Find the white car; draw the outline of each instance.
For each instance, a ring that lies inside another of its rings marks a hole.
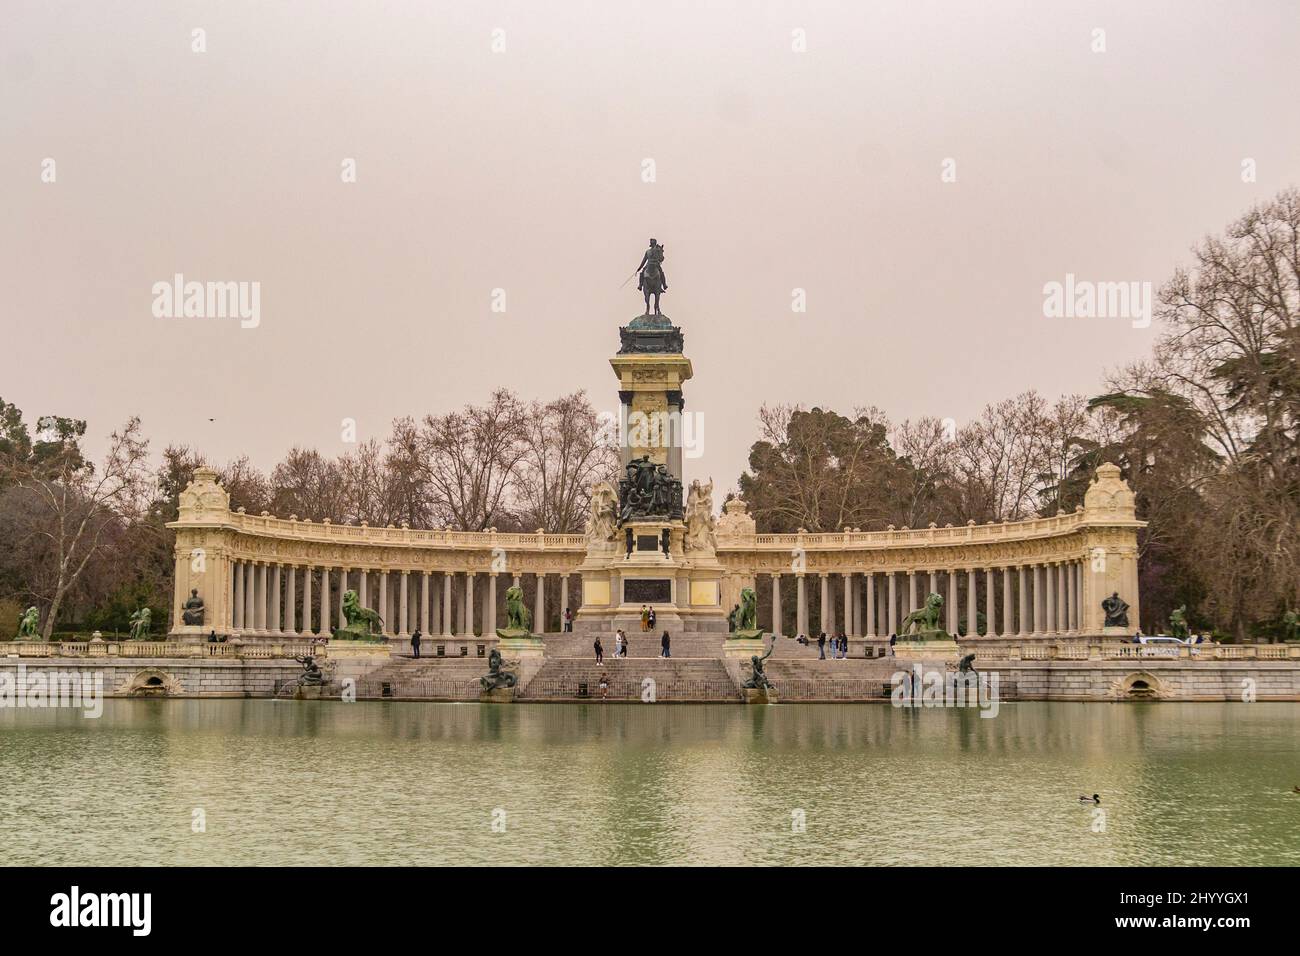
[[[1138,637],[1138,642],[1144,646],[1141,656],[1177,656],[1179,647],[1188,646],[1192,648],[1190,652],[1193,656],[1199,653],[1194,639],[1182,639],[1171,636],[1143,636]]]

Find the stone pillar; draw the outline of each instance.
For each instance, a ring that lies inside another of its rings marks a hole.
[[[1043,633],[1043,623],[1046,616],[1044,612],[1043,581],[1043,566],[1035,563],[1034,570],[1034,630],[1030,631],[1036,635]]]
[[[1014,613],[1012,605],[1011,567],[1003,567],[1002,572],[1003,594],[1003,624],[1001,636],[1009,637],[1015,633],[1014,624]]]
[[[917,572],[913,570],[908,572],[908,604],[903,617],[917,609],[917,594],[916,583]]]
[[[268,629],[271,633],[279,634],[281,629],[281,565],[277,564],[271,570],[271,596],[269,608],[269,624]]]
[[[541,634],[545,633],[545,602],[544,597],[546,577],[545,572],[540,572],[535,575],[536,579],[535,606],[534,623],[535,633]]]
[[[843,619],[844,623],[843,630],[846,635],[856,635],[856,625],[853,607],[853,591],[855,578],[852,572],[842,573],[843,595]]]
[[[560,574],[560,604],[561,630],[563,633],[564,627],[564,615],[566,610],[570,609],[568,589],[569,579],[569,574]]]
[[[943,572],[948,575],[948,634],[957,634],[957,620],[960,616],[957,612],[958,608],[957,599],[957,573],[954,569]],[[935,577],[934,572],[930,571],[930,576]]]
[[[268,581],[268,565],[264,563],[259,563],[255,588],[256,595],[255,618],[255,625],[257,632],[265,634],[267,627]]]
[[[1018,634],[1022,637],[1028,636],[1027,626],[1029,622],[1028,585],[1028,578],[1026,566],[1020,565],[1018,569],[1019,599],[1019,625]]]
[[[420,608],[418,627],[422,635],[430,635],[429,599],[430,595],[430,576],[427,571],[421,573]]]
[[[364,607],[370,607],[368,591],[369,575],[368,569],[359,569],[358,594],[359,602]]]
[[[386,636],[392,635],[395,631],[390,608],[388,586],[389,573],[386,569],[378,572],[378,596],[379,612],[383,620],[382,633]]]
[[[897,607],[896,584],[896,574],[893,570],[888,573],[888,628],[889,635],[895,635],[897,632]]]
[[[1055,636],[1058,622],[1057,618],[1056,571],[1055,565],[1049,564],[1044,567],[1045,601],[1046,601],[1045,618],[1046,628],[1049,635]]]
[[[474,609],[473,604],[474,572],[469,571],[465,573],[464,596],[464,635],[468,638],[474,637]]]
[[[399,627],[398,636],[404,638],[409,637],[409,613],[408,594],[409,572],[403,569],[400,573],[399,596]]]
[[[930,570],[928,579],[929,583],[927,594],[923,597],[928,598],[929,594],[938,593],[938,579],[937,571],[933,570]],[[924,598],[922,602],[924,604]]]
[[[344,613],[344,597],[348,588],[349,574],[351,569],[344,567],[340,571],[337,608],[338,618],[338,627],[343,628],[347,626],[346,617]]]
[[[796,571],[797,588],[796,625],[797,635],[808,636],[808,620],[806,600],[806,588],[805,573]]]
[[[996,575],[994,567],[985,568],[986,576],[985,584],[986,594],[986,636],[991,638],[999,636],[998,631],[996,612]]]
[[[782,613],[780,587],[781,575],[775,572],[772,576],[772,618],[771,627],[774,637],[778,638],[782,636]]]
[[[820,588],[819,631],[830,635],[828,628],[828,622],[830,614],[829,574],[825,572],[819,572]]]
[[[876,581],[873,573],[866,573],[864,577],[865,591],[865,625],[864,636],[868,638],[876,638]]]
[[[974,568],[967,568],[967,637],[979,638],[978,623],[977,576]],[[986,613],[986,633],[991,632],[992,626]],[[990,586],[988,595],[991,599],[992,594]]]
[[[296,635],[296,608],[297,598],[296,591],[297,569],[296,565],[289,565],[287,569],[287,585],[285,601],[285,620],[283,630],[288,635]]]
[[[484,637],[494,636],[497,629],[497,592],[496,583],[497,573],[489,572],[487,576],[487,590],[486,594],[487,610],[485,616]],[[567,575],[562,578],[562,603],[564,599],[563,591],[567,589]]]
[[[1083,565],[1081,561],[1076,561],[1073,566],[1074,580],[1074,602],[1075,610],[1074,627],[1077,633],[1083,633],[1085,619],[1082,608]]]
[[[242,562],[235,562],[233,566],[234,570],[234,602],[233,606],[234,614],[232,627],[237,630],[242,630],[244,626],[245,602],[244,594],[245,590],[245,581],[244,566]]]
[[[312,597],[312,577],[314,569],[309,565],[304,568],[303,587],[303,592],[302,634],[309,637],[312,635],[312,611],[311,607]]]

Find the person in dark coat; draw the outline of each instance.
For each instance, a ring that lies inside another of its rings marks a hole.
[[[669,633],[666,629],[661,636],[661,657],[667,658],[671,657],[670,650],[670,638]]]
[[[603,647],[598,636],[594,641],[593,646],[595,654],[595,660],[597,665],[603,665]]]
[[[418,626],[410,638],[414,658],[418,659],[420,655],[420,648],[422,636]]]

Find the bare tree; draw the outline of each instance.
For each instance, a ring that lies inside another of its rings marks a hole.
[[[542,528],[555,533],[572,533],[582,530],[585,520],[590,486],[596,481],[616,478],[618,462],[618,450],[583,391],[544,404],[534,402],[527,408],[521,437],[526,451],[518,465],[517,496],[521,523],[530,528]]]
[[[40,418],[37,432],[45,452],[36,458],[9,457],[4,466],[13,487],[28,492],[29,504],[18,532],[20,538],[42,541],[52,563],[52,572],[38,597],[48,606],[42,630],[43,639],[49,640],[66,599],[90,563],[111,540],[142,513],[150,483],[147,462],[147,441],[141,437],[140,420],[133,416],[122,429],[111,434],[108,453],[99,469],[84,459],[80,446],[86,422],[52,417]]]

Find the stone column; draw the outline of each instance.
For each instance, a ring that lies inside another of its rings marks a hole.
[[[913,570],[908,572],[908,605],[905,611],[904,618],[908,614],[917,609],[917,594],[916,583],[917,572]]]
[[[1027,568],[1021,564],[1018,568],[1019,600],[1019,626],[1018,633],[1021,638],[1028,636],[1027,626],[1029,622],[1028,585]]]
[[[545,633],[545,602],[544,597],[546,577],[545,572],[540,572],[535,575],[536,579],[535,608],[534,621],[535,633],[541,634]]]
[[[867,572],[864,576],[865,592],[865,625],[864,636],[868,638],[876,638],[876,583],[874,573]]]
[[[314,569],[309,565],[304,568],[303,597],[302,634],[309,637],[312,635],[312,612],[311,608],[312,596],[312,577]]]
[[[958,577],[956,569],[950,569],[945,572],[948,580],[947,617],[947,629],[951,635],[955,635],[958,630],[959,609],[958,586]],[[935,572],[931,572],[932,579],[936,577]]]
[[[887,628],[889,635],[893,635],[897,633],[897,607],[896,584],[896,572],[890,571],[888,574],[888,609]]]
[[[474,572],[468,570],[465,574],[464,599],[464,635],[468,638],[474,637],[474,609],[473,604]]]
[[[1046,605],[1045,614],[1046,632],[1050,635],[1055,635],[1057,630],[1056,569],[1054,564],[1048,564],[1044,568],[1045,597]]]
[[[420,610],[418,627],[422,635],[428,636],[430,632],[429,598],[430,594],[429,579],[429,572],[421,572]]]
[[[929,594],[938,593],[938,579],[937,571],[933,570],[930,570],[928,579],[929,585],[925,598],[928,598]]]
[[[1001,636],[1009,637],[1015,633],[1014,626],[1014,613],[1012,605],[1011,567],[1003,567],[1002,572],[1003,594],[1003,624]]]
[[[347,626],[346,617],[344,613],[344,597],[348,587],[349,574],[351,569],[344,567],[340,571],[337,608],[339,627],[343,628]]]
[[[488,572],[487,577],[487,590],[486,594],[487,606],[485,617],[484,636],[489,637],[494,636],[497,628],[497,601],[496,572]],[[563,592],[567,587],[567,575],[562,578],[562,602],[563,600]]]
[[[806,590],[805,573],[796,571],[797,590],[796,623],[797,635],[808,636],[808,620],[806,600]]]
[[[782,613],[780,587],[781,575],[777,573],[772,574],[772,632],[775,638],[782,637]]]
[[[1056,624],[1058,633],[1069,632],[1068,617],[1070,613],[1066,572],[1066,563],[1062,562],[1056,566],[1057,616]]]
[[[850,572],[842,573],[843,593],[843,616],[844,623],[843,630],[846,635],[856,635],[856,626],[853,603],[854,574]]]
[[[268,565],[259,562],[255,590],[256,594],[255,625],[257,631],[264,634],[267,629],[268,581]]]
[[[977,574],[974,568],[967,568],[967,637],[979,638],[978,623]],[[990,633],[992,629],[992,624],[986,613],[986,633]],[[988,596],[991,600],[992,593],[990,585]]]
[[[998,631],[996,613],[996,575],[993,566],[986,569],[986,579],[985,583],[986,593],[986,636],[991,638],[999,636]]]
[[[402,570],[400,574],[399,595],[399,627],[398,636],[402,638],[409,637],[409,615],[408,592],[409,574],[408,570]]]
[[[271,570],[271,596],[269,610],[269,625],[268,629],[271,633],[279,634],[281,629],[281,565],[277,564]]]
[[[440,599],[435,597],[435,602],[438,606],[438,611],[435,621],[436,630],[445,637],[450,637],[452,633],[451,628],[452,600],[450,576],[447,571],[440,572],[442,582]]]
[[[244,626],[245,602],[244,594],[245,590],[245,581],[244,566],[242,562],[234,562],[234,600],[233,609],[234,613],[232,627],[237,630],[242,630]]]
[[[820,588],[819,631],[829,635],[828,626],[828,621],[830,614],[829,575],[825,572],[819,572]]]
[[[368,569],[362,569],[358,571],[359,577],[358,597],[361,605],[365,608],[370,606],[368,591],[368,583],[369,573]]]
[[[285,614],[284,633],[292,636],[296,635],[296,608],[297,598],[296,591],[297,569],[296,565],[289,565],[287,569],[287,585],[285,601]]]
[[[1074,604],[1075,610],[1074,627],[1077,633],[1083,632],[1085,619],[1082,608],[1083,562],[1077,561],[1073,564],[1074,582]]]
[[[379,592],[378,596],[379,612],[383,620],[382,632],[385,637],[394,633],[393,618],[390,608],[388,585],[389,574],[388,570],[380,570],[378,574]]]
[[[569,601],[568,587],[570,574],[560,574],[560,599],[561,633],[564,629],[564,612],[570,608]]]
[[[1043,632],[1043,621],[1045,617],[1043,609],[1044,600],[1043,595],[1043,566],[1035,563],[1034,570],[1034,629],[1030,632],[1039,635]]]

